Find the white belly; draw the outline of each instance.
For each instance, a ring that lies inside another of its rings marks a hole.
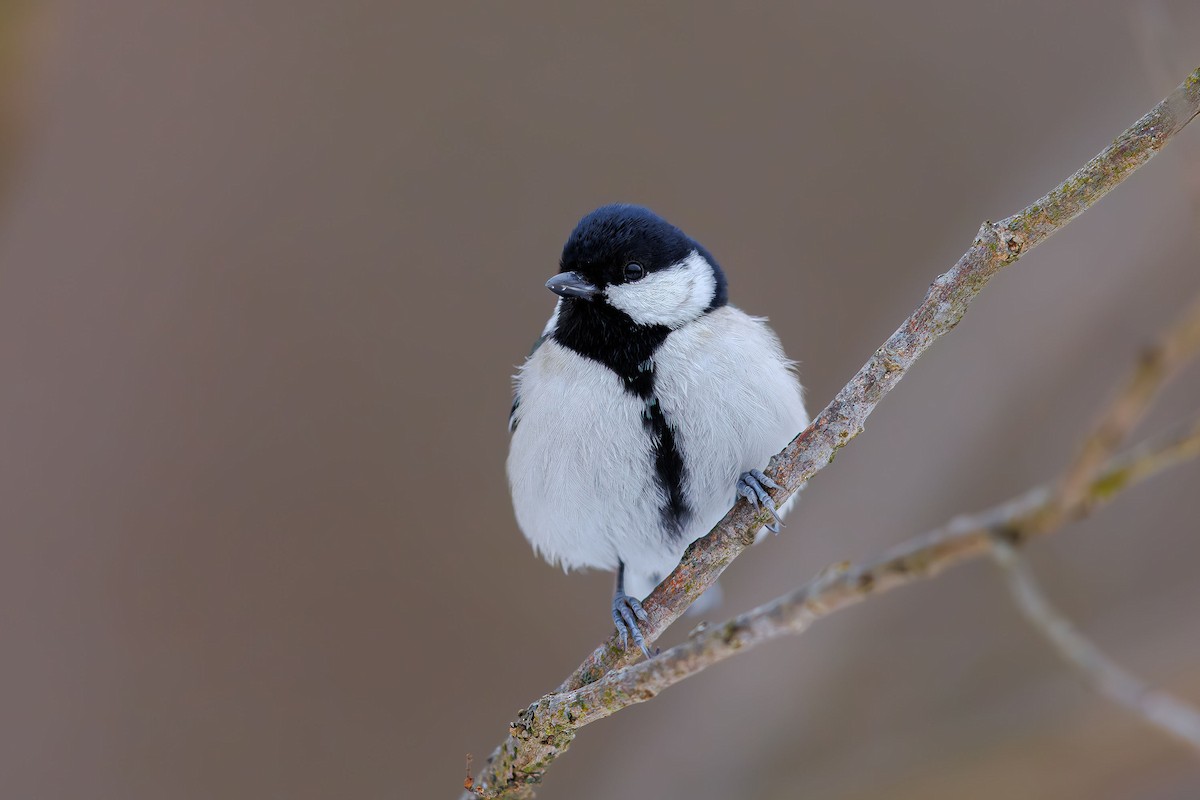
[[[625,390],[619,377],[608,368],[550,340],[545,341],[528,360],[517,377],[519,403],[507,466],[517,521],[534,548],[548,560],[567,569],[585,567],[616,569],[619,560],[641,543],[662,541],[658,528],[664,495],[654,478],[650,437],[643,422],[643,401]]]
[[[764,322],[725,306],[671,333],[654,356],[655,392],[685,463],[684,495],[692,512],[681,535],[668,535],[660,516],[667,497],[656,477],[642,400],[624,389],[620,378],[607,368],[548,339],[529,359],[517,377],[519,402],[508,462],[508,472],[518,524],[540,555],[567,568],[592,567],[612,570],[623,560],[631,574],[630,593],[644,596],[643,583],[670,572],[689,543],[708,532],[731,506],[738,477],[747,470],[761,467],[808,424],[798,383],[773,333]]]

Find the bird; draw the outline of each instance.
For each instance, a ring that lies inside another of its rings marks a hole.
[[[556,273],[544,285],[559,298],[536,344],[513,378],[514,397],[509,419],[510,445],[506,466],[516,521],[537,554],[566,570],[593,568],[617,573],[610,613],[624,649],[631,639],[648,658],[652,656],[639,623],[648,620],[641,602],[676,565],[689,544],[709,532],[739,498],[766,509],[774,520],[764,527],[777,533],[788,502],[778,509],[768,490],[780,488],[762,469],[809,423],[795,366],[765,318],[751,316],[729,303],[726,274],[707,248],[646,207],[611,203],[584,215],[566,241]]]

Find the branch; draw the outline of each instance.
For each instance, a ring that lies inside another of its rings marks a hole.
[[[1152,157],[1200,112],[1200,72],[1198,68],[1175,90],[1078,171],[1030,206],[998,223],[984,222],[971,246],[951,269],[933,281],[922,302],[807,428],[770,462],[769,473],[782,488],[773,493],[779,505],[834,459],[837,451],[862,432],[867,417],[931,344],[958,324],[972,301],[989,279],[1085,211]],[[642,604],[649,615],[642,629],[651,643],[716,580],[727,565],[754,541],[756,531],[770,520],[744,503],[738,503],[708,534],[690,546],[677,567]],[[556,726],[552,732],[537,734],[539,727],[517,722],[478,777],[479,794],[489,797],[532,797],[530,785],[539,782],[547,766],[569,745],[579,724]],[[637,658],[623,651],[615,634],[585,660],[560,688],[560,692],[594,690],[606,673]],[[665,657],[632,668],[658,671],[667,667]],[[540,700],[521,713],[523,719],[536,713]],[[725,644],[738,639],[735,619]],[[832,573],[833,587],[851,573]],[[864,591],[869,592],[876,579],[863,572],[868,583]]]
[[[1062,658],[1078,670],[1092,688],[1149,722],[1200,750],[1200,712],[1169,694],[1153,689],[1111,661],[1064,617],[1056,611],[1042,593],[1025,560],[1012,544],[998,539],[993,545],[993,556],[1004,569],[1007,583],[1017,606],[1027,620],[1051,645]]]
[[[923,534],[862,565],[840,564],[830,568],[806,585],[717,627],[703,630],[687,641],[650,660],[610,673],[600,680],[576,690],[546,696],[527,708],[513,726],[514,735],[549,759],[563,736],[573,736],[575,730],[630,705],[651,699],[664,689],[740,651],[787,634],[800,634],[819,618],[865,600],[869,596],[932,577],[947,568],[988,553],[996,539],[1016,543],[1051,532],[1039,523],[1054,495],[1051,485],[1037,488],[982,513],[958,518],[941,528]],[[1168,468],[1200,456],[1200,416],[1160,444],[1141,447],[1107,465],[1064,519],[1077,519],[1132,486]]]

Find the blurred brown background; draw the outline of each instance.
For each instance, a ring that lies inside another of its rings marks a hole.
[[[1086,160],[1200,62],[1200,9],[1186,0],[1153,7],[1112,2],[687,4],[412,4],[350,0],[6,3],[5,35],[25,54],[7,69],[7,178],[0,234],[0,793],[9,798],[454,798],[468,751],[482,761],[518,708],[553,686],[608,632],[609,574],[564,575],[536,559],[512,520],[503,470],[510,377],[553,306],[543,285],[575,220],[598,203],[646,202],[704,242],[728,269],[735,304],[771,318],[819,410],[969,242],[981,220],[1013,212]],[[990,565],[976,564],[829,619],[802,637],[753,650],[583,733],[543,786],[542,798],[1182,798],[1200,796],[1200,765],[1181,747],[1085,690],[1018,618]],[[814,481],[783,534],[748,553],[727,574],[725,616],[787,591],[832,561],[869,556],[958,512],[979,509],[1053,476],[1141,345],[1199,289],[1195,196],[1200,130],[1194,128],[1111,197],[988,287],[969,316],[877,411],[865,435]],[[1036,547],[1034,563],[1056,601],[1116,658],[1151,680],[1200,703],[1200,465],[1189,465],[1130,493],[1098,517]],[[1200,378],[1195,369],[1165,397],[1146,433],[1196,408]]]

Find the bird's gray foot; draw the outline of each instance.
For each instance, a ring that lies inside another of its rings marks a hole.
[[[621,640],[623,649],[627,649],[630,637],[648,659],[652,657],[638,624],[639,620],[645,622],[648,617],[641,604],[637,599],[619,590],[614,595],[612,606],[612,617]]]
[[[778,534],[782,525],[782,520],[778,513],[773,499],[766,490],[768,488],[779,489],[779,485],[759,470],[753,469],[742,474],[736,486],[737,496],[747,499],[756,510],[761,506],[765,508],[775,521],[765,527],[773,533]]]

